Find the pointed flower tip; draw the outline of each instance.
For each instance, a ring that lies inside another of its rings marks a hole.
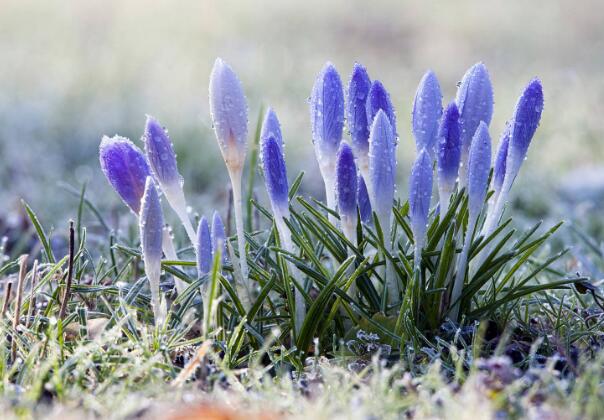
[[[417,89],[413,105],[412,118],[412,129],[416,142],[417,151],[425,149],[432,154],[436,144],[436,140],[438,133],[439,123],[442,113],[442,95],[439,83],[435,73],[429,69],[423,76]]]
[[[177,166],[176,155],[169,137],[166,131],[156,119],[147,115],[143,139],[145,146],[145,151],[152,171],[161,186],[170,186],[179,184],[181,179]]]
[[[197,268],[199,277],[210,272],[212,264],[212,244],[209,226],[207,220],[204,215],[199,222],[197,233]]]
[[[370,126],[373,122],[379,110],[383,110],[388,118],[395,135],[396,137],[396,118],[394,109],[389,94],[382,83],[378,80],[374,80],[371,85],[366,104],[366,108],[367,120]]]
[[[313,87],[310,102],[310,111],[312,135],[316,153],[320,162],[324,159],[330,160],[335,158],[339,144],[342,138],[343,125],[344,121],[344,96],[342,83],[339,75],[333,64],[328,62],[319,74]]]
[[[342,142],[338,152],[336,163],[336,195],[338,202],[338,207],[340,215],[349,218],[355,218],[357,214],[357,170],[352,149],[346,142]]]
[[[144,193],[142,200],[139,220],[140,234],[144,261],[146,266],[152,264],[159,264],[161,260],[162,252],[163,229],[164,225],[163,218],[163,214],[159,197],[153,178],[149,175],[146,179]]]
[[[482,208],[486,197],[491,161],[491,140],[486,123],[481,121],[472,140],[469,157],[468,166],[468,190],[469,210],[471,216],[477,216]]]
[[[274,110],[270,106],[266,112],[261,131],[261,139],[265,139],[272,136],[276,139],[278,143],[282,146],[282,135],[280,123]]]
[[[265,183],[270,202],[274,212],[281,216],[286,216],[289,211],[288,205],[289,201],[288,195],[289,191],[286,169],[283,153],[281,146],[274,136],[270,136],[261,140],[261,160],[265,179]]]
[[[147,178],[150,174],[150,170],[142,151],[129,140],[123,137],[117,136],[111,137],[103,136],[99,148],[99,159],[102,170],[109,182],[120,197],[137,216],[140,211],[141,202],[145,189],[145,185]]]
[[[453,101],[446,108],[439,127],[438,141],[437,165],[439,186],[450,191],[454,186],[458,174],[461,155],[459,113],[456,105]]]
[[[535,78],[530,81],[524,90],[517,103],[512,123],[510,143],[510,157],[513,169],[519,168],[527,153],[531,141],[539,125],[543,109],[544,101],[542,85],[539,79]]]
[[[209,93],[210,111],[216,136],[224,159],[229,167],[242,166],[246,151],[248,114],[247,103],[240,80],[230,66],[218,57],[215,62],[210,78]]]
[[[395,151],[395,137],[387,115],[383,110],[379,110],[376,115],[371,128],[369,146],[369,182],[372,184],[370,190],[372,195],[371,200],[373,210],[382,215],[389,214],[391,209],[394,196],[396,164]]]
[[[409,202],[411,225],[413,232],[417,242],[422,242],[425,235],[431,199],[433,178],[432,161],[430,155],[426,149],[422,149],[417,157],[415,162],[412,168],[409,180]]]
[[[212,251],[212,255],[215,255],[218,250],[220,250],[223,262],[226,261],[226,237],[224,225],[222,219],[217,211],[214,211],[212,219],[211,233]]]
[[[371,222],[372,214],[372,210],[367,188],[364,178],[360,174],[358,177],[358,183],[357,198],[360,216],[363,223],[367,224]]]
[[[366,104],[371,82],[368,74],[365,68],[361,64],[355,63],[348,87],[347,119],[353,147],[357,156],[366,155],[368,149],[369,127],[366,110]]]

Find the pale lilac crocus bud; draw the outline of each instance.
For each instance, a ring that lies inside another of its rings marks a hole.
[[[386,114],[383,110],[379,110],[373,122],[370,133],[369,160],[369,180],[368,189],[372,208],[377,214],[385,234],[387,234],[389,229],[390,215],[393,204],[395,185],[395,173],[396,169],[395,148],[395,139],[392,127]]]
[[[368,95],[366,105],[367,120],[370,127],[371,127],[379,110],[382,110],[387,116],[395,138],[397,137],[396,124],[396,117],[393,105],[389,94],[382,83],[378,79],[372,82]]]
[[[146,155],[153,173],[168,202],[178,216],[186,230],[190,240],[194,243],[195,233],[187,212],[187,207],[182,184],[182,178],[178,171],[176,157],[171,141],[166,131],[154,117],[147,116],[143,138]]]
[[[421,252],[426,241],[426,237],[428,218],[432,194],[433,174],[432,160],[428,152],[422,148],[412,168],[409,181],[409,213],[411,225],[415,243],[415,256],[414,263],[415,269],[419,269],[421,261]]]
[[[357,63],[355,63],[348,87],[348,99],[346,111],[347,122],[352,142],[352,147],[360,169],[362,173],[367,174],[368,170],[369,129],[370,124],[367,119],[366,104],[371,85],[371,81],[365,67]]]
[[[461,153],[459,115],[456,104],[452,102],[447,107],[442,118],[439,128],[437,150],[437,168],[440,210],[441,220],[446,213],[449,205],[450,198],[456,184],[459,169]]]
[[[486,123],[482,120],[472,140],[469,156],[468,165],[468,210],[469,214],[467,228],[465,233],[464,246],[458,260],[456,277],[454,283],[451,297],[451,301],[453,305],[451,312],[451,318],[456,321],[459,315],[460,303],[459,301],[462,293],[465,280],[469,253],[475,228],[486,198],[491,161],[491,140]]]
[[[248,112],[247,103],[241,83],[230,66],[218,57],[211,72],[209,90],[210,108],[215,134],[230,177],[233,196],[233,204],[238,243],[241,283],[244,289],[245,296],[242,296],[242,302],[246,308],[251,307],[251,285],[248,275],[248,269],[245,248],[245,241],[242,208],[242,173],[247,151],[247,134]]]
[[[336,155],[342,136],[344,117],[344,97],[342,83],[338,72],[331,63],[327,63],[318,76],[313,87],[310,102],[310,112],[313,142],[316,156],[325,186],[327,207],[333,209],[335,205],[335,196],[334,192]]]
[[[264,174],[266,188],[273,211],[277,217],[289,217],[289,188],[283,150],[283,141],[280,135],[280,131],[263,125],[260,143],[260,156]],[[269,120],[269,124],[275,126],[279,125],[276,115],[271,111],[273,117]]]
[[[166,316],[160,303],[160,285],[163,229],[164,225],[161,205],[157,191],[154,185],[153,178],[149,176],[146,180],[144,194],[141,203],[139,222],[140,236],[145,273],[150,285],[151,297],[151,301],[155,317],[156,325],[160,325]]]
[[[507,124],[500,140],[494,165],[493,184],[494,193],[493,202],[495,202],[501,191],[506,173],[506,164],[508,152],[510,136],[511,135],[510,124]]]
[[[336,192],[338,207],[342,229],[347,239],[356,245],[356,227],[358,219],[357,206],[358,175],[353,153],[352,149],[346,142],[342,142],[337,156],[336,171]]]
[[[261,139],[267,138],[272,136],[276,139],[281,147],[283,146],[282,134],[281,129],[280,123],[274,110],[270,106],[266,112],[261,129],[260,138]]]
[[[213,257],[219,251],[221,256],[221,261],[224,263],[227,259],[226,237],[224,225],[219,213],[215,211],[212,218],[211,234],[212,250]]]
[[[471,141],[481,121],[484,121],[487,126],[490,124],[493,112],[493,90],[489,75],[486,66],[482,63],[477,63],[466,72],[460,84],[457,92],[456,101],[460,116],[461,137],[462,147],[460,174],[460,182],[464,188],[467,184],[467,166]]]
[[[146,160],[141,150],[137,147],[129,140],[123,137],[115,136],[111,138],[104,136],[101,141],[99,148],[99,159],[102,170],[109,182],[120,197],[137,216],[139,215],[141,202],[144,193],[146,180],[151,173]]]
[[[413,105],[412,116],[412,130],[416,144],[416,148],[418,152],[425,148],[433,158],[435,152],[436,141],[438,133],[439,124],[442,114],[442,96],[440,86],[437,78],[433,71],[429,70],[424,75],[421,80],[417,89]]]
[[[197,232],[197,242],[196,247],[197,251],[196,255],[197,259],[197,266],[198,276],[201,277],[209,273],[212,267],[213,260],[212,255],[212,243],[209,225],[207,220],[204,215],[199,222]]]
[[[359,210],[360,217],[362,222],[366,224],[370,224],[372,216],[372,210],[369,196],[366,184],[363,176],[359,174],[358,179],[358,185],[357,198]]]

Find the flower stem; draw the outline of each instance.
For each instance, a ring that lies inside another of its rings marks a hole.
[[[241,189],[242,175],[242,170],[237,170],[235,171],[229,171],[232,186],[233,198],[233,203],[235,219],[239,257],[242,281],[246,296],[242,296],[242,304],[247,305],[246,309],[249,309],[252,301],[251,290],[248,277],[248,269],[245,248],[245,240],[242,209],[242,193]]]

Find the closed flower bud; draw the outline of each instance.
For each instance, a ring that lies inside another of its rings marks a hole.
[[[367,119],[366,105],[367,99],[371,85],[371,81],[365,67],[357,63],[355,63],[348,87],[348,99],[346,111],[347,120],[353,147],[355,154],[359,160],[367,161],[369,132],[369,123]]]
[[[171,186],[176,184],[180,185],[182,179],[178,171],[175,153],[171,142],[166,131],[154,117],[147,116],[144,135],[143,137],[146,155],[153,173],[155,177],[161,186]]]
[[[372,208],[382,220],[380,222],[385,223],[390,214],[393,204],[395,185],[395,172],[396,168],[395,151],[395,139],[392,127],[386,114],[383,110],[379,110],[374,120],[370,131],[369,152],[370,196]]]
[[[261,130],[260,138],[262,139],[270,137],[274,137],[278,142],[281,147],[282,145],[282,135],[280,123],[274,110],[270,106],[266,112],[264,120],[262,125]]]
[[[424,148],[419,154],[412,168],[409,181],[409,212],[412,229],[416,245],[416,263],[417,261],[417,254],[424,245],[431,199],[432,194],[433,172],[432,160],[427,152]]]
[[[352,149],[346,142],[342,142],[337,156],[336,173],[336,193],[339,213],[343,224],[347,224],[356,225],[357,213],[357,170]]]
[[[507,171],[506,178],[510,176],[510,188],[527,154],[528,148],[539,124],[543,108],[544,100],[541,82],[537,79],[533,79],[527,86],[517,103],[512,122],[511,133],[507,162]]]
[[[468,167],[468,204],[470,220],[475,220],[483,207],[486,196],[491,162],[491,140],[486,123],[481,121],[472,141],[469,156]]]
[[[447,107],[445,111],[439,128],[438,139],[437,168],[439,189],[449,194],[452,192],[457,179],[460,161],[461,151],[460,137],[459,114],[456,104],[452,102]]]
[[[142,199],[139,220],[140,235],[145,272],[150,284],[152,303],[157,323],[163,319],[159,298],[159,285],[161,273],[161,264],[163,232],[164,223],[161,205],[157,191],[154,184],[153,178],[149,176],[146,180],[144,194]]]
[[[221,59],[217,58],[214,64],[210,78],[209,92],[210,102],[210,110],[213,122],[215,134],[223,157],[229,171],[238,171],[243,168],[247,147],[247,140],[248,108],[241,83],[231,67]]]
[[[222,262],[226,261],[227,257],[227,251],[225,230],[224,225],[221,218],[219,214],[215,210],[212,220],[211,233],[212,253],[213,257],[217,252],[220,252]]]
[[[273,211],[281,217],[289,215],[289,199],[288,197],[289,189],[286,170],[282,146],[282,138],[276,138],[274,134],[280,135],[280,131],[270,130],[263,127],[262,132],[266,131],[267,137],[260,138],[260,154],[264,175],[266,188]],[[278,126],[278,122],[275,115],[274,120]]]
[[[493,188],[497,197],[500,192],[504,182],[506,170],[506,165],[508,153],[509,144],[511,132],[510,128],[511,128],[510,124],[506,124],[506,126],[499,143],[497,154],[495,160],[494,166],[493,181]]]
[[[357,198],[360,216],[363,223],[367,224],[371,223],[372,214],[372,210],[367,188],[365,181],[362,175],[358,175],[358,185]]]
[[[212,244],[209,226],[206,218],[202,217],[199,222],[197,233],[197,246],[196,244],[197,252],[196,254],[197,258],[197,264],[198,276],[201,277],[210,272],[213,260],[212,257]]]
[[[493,91],[488,72],[483,63],[477,63],[468,70],[465,74],[458,89],[456,99],[456,103],[459,110],[461,131],[462,147],[462,163],[460,174],[462,185],[466,186],[468,156],[471,142],[480,122],[483,121],[488,126],[491,121],[493,110]]]
[[[371,85],[366,104],[367,121],[370,127],[371,127],[379,110],[382,110],[386,115],[391,126],[395,139],[396,137],[396,118],[393,106],[389,94],[383,85],[379,80],[374,80]]]
[[[436,75],[430,69],[422,78],[418,87],[413,104],[412,119],[412,131],[415,138],[417,151],[425,149],[433,156],[438,132],[439,124],[442,114],[442,96],[440,86]]]
[[[117,193],[133,212],[138,215],[140,211],[141,200],[145,190],[145,185],[147,178],[150,174],[150,169],[141,150],[137,147],[129,140],[125,138],[117,136],[111,138],[104,136],[100,144],[99,151],[99,158],[101,167],[107,179]]]

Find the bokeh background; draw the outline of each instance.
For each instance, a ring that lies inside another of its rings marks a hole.
[[[490,70],[496,102],[491,134],[496,143],[524,85],[535,75],[542,79],[546,95],[545,114],[514,192],[517,204],[536,217],[560,210],[571,217],[597,210],[604,186],[602,135],[604,131],[604,5],[601,0],[414,1],[307,0],[303,1],[146,1],[140,0],[62,1],[0,0],[0,217],[9,220],[20,208],[19,197],[25,197],[45,223],[63,226],[67,217],[76,216],[78,199],[64,190],[61,182],[78,189],[88,182],[88,198],[105,211],[118,208],[127,213],[101,174],[97,158],[100,136],[118,133],[139,142],[147,113],[157,117],[169,130],[177,151],[189,202],[199,212],[209,212],[212,206],[225,210],[227,178],[212,131],[208,105],[208,76],[217,55],[231,64],[241,78],[249,101],[251,133],[262,104],[269,104],[276,109],[283,126],[290,179],[300,170],[306,170],[305,190],[321,197],[321,184],[312,151],[307,100],[315,77],[326,61],[333,61],[346,82],[355,60],[366,65],[372,78],[381,79],[390,91],[398,114],[399,148],[399,195],[405,195],[408,169],[415,153],[410,130],[410,110],[417,84],[428,67],[435,71],[442,85],[445,103],[455,97],[456,85],[468,67],[482,60]]]

